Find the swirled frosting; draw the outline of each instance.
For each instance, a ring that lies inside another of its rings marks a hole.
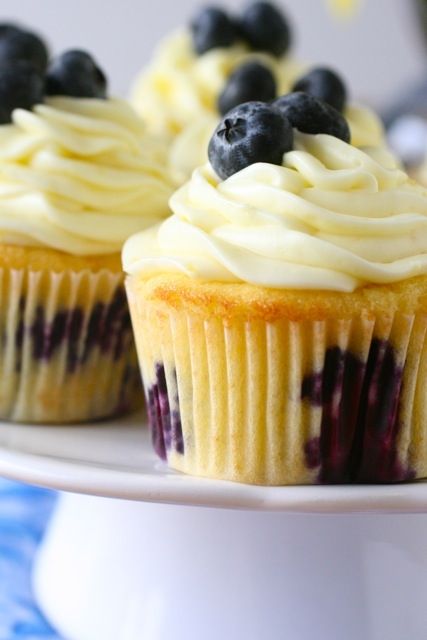
[[[195,171],[190,181],[173,195],[171,205],[174,215],[161,224],[129,239],[124,248],[123,259],[126,272],[147,277],[161,273],[181,273],[199,279],[229,282],[245,282],[272,288],[352,291],[366,283],[390,283],[427,273],[427,191],[410,179],[383,148],[366,152],[328,135],[307,135],[295,131],[295,149],[285,154],[282,166],[261,163],[252,165],[221,182],[208,164]]]
[[[151,63],[136,81],[131,97],[132,102],[151,130],[156,133],[175,135],[200,118],[211,115],[217,118],[217,99],[233,70],[245,61],[256,59],[262,62],[272,70],[277,82],[279,94],[286,93],[301,71],[301,66],[287,56],[278,59],[268,54],[251,52],[241,43],[225,48],[217,48],[199,56],[194,53],[189,32],[183,31],[174,34],[161,43]]]
[[[170,177],[166,169],[166,145],[147,133],[139,117],[126,102],[115,99],[105,100],[66,98],[51,98],[44,104],[37,105],[32,111],[18,109],[13,112],[13,124],[0,126],[0,240],[4,243],[48,247],[78,255],[95,255],[119,252],[126,238],[134,233],[155,223],[169,214],[168,201],[173,189]]]
[[[177,185],[181,185],[190,178],[194,169],[208,162],[207,153],[209,141],[218,123],[219,114],[205,114],[194,119],[193,123],[189,125],[175,137],[170,146],[169,163],[171,172]],[[350,127],[352,145],[360,148],[371,147],[382,147],[386,145],[383,125],[377,115],[369,108],[355,104],[351,104],[346,107],[344,114]]]

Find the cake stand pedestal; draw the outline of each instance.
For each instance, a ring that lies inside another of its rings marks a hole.
[[[427,482],[393,486],[263,488],[194,478],[172,473],[153,456],[146,430],[141,429],[142,415],[91,427],[31,427],[0,424],[0,475],[65,491],[50,524],[35,565],[34,584],[37,599],[47,617],[67,640],[192,640],[327,639],[364,640],[425,640],[427,636]]]

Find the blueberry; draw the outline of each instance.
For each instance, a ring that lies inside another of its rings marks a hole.
[[[24,61],[32,63],[37,70],[42,73],[46,70],[49,55],[46,45],[42,39],[34,33],[26,31],[13,24],[3,22],[0,26],[0,64],[4,64],[15,61]]]
[[[194,49],[199,56],[214,48],[231,46],[237,40],[237,31],[236,26],[231,18],[221,9],[214,7],[207,7],[198,12],[191,24],[191,29]]]
[[[294,92],[301,91],[308,93],[325,102],[341,112],[344,110],[347,99],[347,92],[345,84],[340,76],[331,69],[323,67],[318,67],[313,69],[297,81],[292,89]]]
[[[302,132],[312,134],[327,134],[338,138],[349,143],[351,138],[349,126],[342,114],[328,104],[307,93],[301,92],[293,92],[279,98],[273,103],[281,112],[291,122],[292,126]]]
[[[0,24],[0,38],[4,37],[13,32],[22,31],[22,29],[15,23],[11,23],[3,22],[1,23]]]
[[[254,100],[268,102],[274,99],[277,94],[277,88],[275,79],[270,69],[264,65],[256,61],[252,61],[244,64],[237,68],[230,77],[225,87],[218,100],[218,106],[221,114],[225,114],[231,109],[240,104]]]
[[[212,166],[221,179],[225,179],[248,166],[255,163],[264,162],[278,165],[282,165],[283,155],[292,148],[293,140],[293,131],[289,122],[276,107],[260,102],[248,102],[236,107],[226,114],[211,138],[208,149],[208,155]]]
[[[98,66],[90,54],[81,50],[68,50],[60,56],[53,60],[49,66],[46,77],[46,93],[49,95],[60,95],[85,98],[106,98],[107,84],[106,76]]]
[[[239,25],[241,34],[253,50],[268,52],[276,56],[281,56],[287,52],[291,44],[291,30],[287,19],[279,9],[269,2],[254,2],[246,8],[241,17]]]
[[[35,104],[43,102],[44,94],[44,80],[42,76],[34,67],[31,63],[23,61],[16,61],[6,65],[0,65],[0,124],[5,124],[11,122],[12,111],[17,108],[27,109],[31,109]]]

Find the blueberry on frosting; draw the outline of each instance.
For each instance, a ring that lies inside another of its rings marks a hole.
[[[30,62],[19,60],[6,65],[0,63],[0,124],[6,124],[10,122],[13,110],[17,108],[30,109],[37,103],[43,102],[44,92],[44,78]]]
[[[46,93],[49,95],[59,95],[86,98],[106,98],[107,86],[106,76],[89,53],[81,50],[68,50],[51,62],[48,69],[46,77]]]
[[[349,126],[345,118],[335,109],[328,104],[307,93],[301,92],[295,92],[282,96],[273,102],[275,106],[291,123],[293,127],[304,133],[313,134],[327,134],[338,138],[349,144],[351,136]]]
[[[239,66],[230,77],[223,91],[220,95],[218,101],[218,107],[221,114],[224,114],[236,106],[243,103],[251,101],[259,101],[268,102],[274,99],[277,94],[277,88],[275,79],[270,69],[263,64],[257,61],[250,61]]]
[[[316,67],[299,79],[294,85],[292,90],[296,92],[300,91],[308,93],[332,106],[338,111],[342,112],[345,107],[347,99],[347,91],[345,83],[339,75],[331,69],[324,67]]]
[[[197,13],[191,24],[191,30],[194,49],[199,56],[215,48],[222,47],[229,47],[236,41],[237,35],[237,29],[232,19],[222,9],[214,7],[206,7]]]
[[[241,34],[243,38],[250,46],[254,50],[267,52],[277,56],[283,56],[288,50],[291,43],[291,32],[289,24],[283,13],[274,5],[268,2],[252,2],[244,11],[240,19],[239,25]]]
[[[49,54],[45,43],[39,36],[32,32],[22,29],[18,26],[10,23],[2,23],[0,26],[0,64],[7,64],[18,61],[24,61],[32,64],[38,72],[43,73],[47,67]]]
[[[235,173],[254,163],[262,162],[281,165],[283,160],[283,155],[293,147],[293,132],[290,122],[280,112],[276,107],[260,102],[248,102],[238,106],[227,113],[219,124],[210,141],[208,149],[208,154],[210,162],[216,172],[221,179],[226,179]]]

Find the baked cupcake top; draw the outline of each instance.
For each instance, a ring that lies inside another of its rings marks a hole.
[[[38,70],[31,60],[8,60],[0,68],[0,237],[2,243],[47,247],[78,255],[95,255],[119,252],[126,238],[137,231],[153,224],[168,215],[168,200],[172,192],[172,182],[166,170],[166,145],[149,135],[139,117],[125,101],[107,97],[106,78],[90,55],[81,51],[67,51],[48,65],[46,52],[44,63]],[[0,58],[2,62],[3,49],[9,36],[0,28]]]
[[[427,191],[410,179],[386,150],[373,147],[362,150],[350,144],[350,130],[344,117],[329,105],[305,93],[297,92],[280,98],[273,105],[246,103],[229,112],[218,127],[209,145],[210,163],[196,170],[188,183],[173,195],[171,205],[174,215],[164,223],[130,238],[124,248],[123,258],[125,271],[147,278],[160,273],[182,273],[195,278],[224,282],[245,282],[272,288],[350,291],[369,283],[391,283],[427,273]]]

